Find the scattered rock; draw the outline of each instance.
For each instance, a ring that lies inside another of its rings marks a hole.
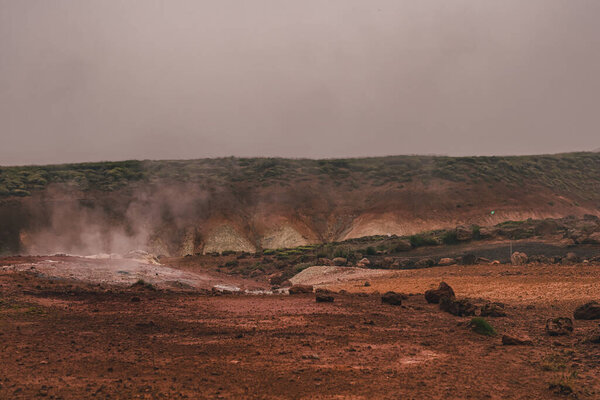
[[[422,258],[415,263],[415,266],[419,268],[428,268],[433,266],[434,264],[435,266],[435,262],[433,259],[429,258]]]
[[[573,252],[569,252],[564,259],[567,263],[576,263],[580,261],[580,260],[579,256],[575,253]]]
[[[425,292],[425,298],[429,304],[433,303],[436,304],[440,303],[440,299],[443,297],[448,297],[453,299],[456,296],[453,290],[446,282],[441,282],[438,289],[430,289]]]
[[[486,303],[481,309],[480,315],[483,317],[504,317],[507,315],[504,309],[504,305],[500,303]]]
[[[578,320],[591,320],[600,319],[600,304],[595,301],[587,303],[576,308],[574,312],[574,318]]]
[[[391,291],[388,292],[381,296],[381,302],[385,304],[396,305],[401,305],[403,299],[403,295],[402,294]]]
[[[563,247],[567,248],[575,246],[576,244],[574,240],[569,238],[565,238],[565,239],[560,240],[558,244],[562,247]]]
[[[289,293],[290,295],[301,294],[312,293],[313,291],[313,286],[311,285],[304,285],[298,284],[300,285],[293,285],[293,286],[289,288]]]
[[[583,239],[582,243],[589,244],[600,244],[600,232],[596,232],[592,233],[584,239]]]
[[[458,262],[453,258],[443,258],[439,260],[438,265],[441,266],[447,266],[454,265]]]
[[[347,263],[347,259],[342,257],[337,257],[332,260],[334,265],[337,266],[345,266]]]
[[[458,226],[455,230],[456,235],[456,239],[459,241],[468,241],[472,239],[473,237],[473,231],[471,228],[463,226]]]
[[[364,257],[366,258],[362,258],[357,264],[359,266],[369,266],[371,263],[368,258]]]
[[[439,304],[440,310],[444,311],[456,316],[474,316],[476,311],[477,307],[465,299],[457,300],[453,298],[447,297],[441,297]]]
[[[494,236],[495,236],[496,232],[495,232],[494,228],[490,228],[482,227],[479,230],[479,237],[483,239],[484,238],[490,238]]]
[[[571,319],[566,317],[559,317],[557,318],[551,318],[546,321],[546,326],[545,328],[548,335],[553,336],[561,336],[570,334],[573,330],[573,323]]]
[[[464,254],[461,258],[461,264],[464,265],[475,265],[477,260],[477,257],[473,254],[467,253],[469,254]]]
[[[334,297],[328,294],[322,293],[317,293],[316,296],[316,301],[317,303],[332,302],[334,301]]]
[[[529,346],[533,345],[533,343],[531,339],[527,337],[520,337],[504,334],[502,337],[502,344],[505,345],[525,345]]]
[[[527,264],[528,260],[528,256],[524,253],[520,252],[514,252],[511,256],[511,261],[512,265],[523,265]]]

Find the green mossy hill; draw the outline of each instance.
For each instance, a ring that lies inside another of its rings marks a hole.
[[[406,182],[420,182],[427,183],[434,179],[470,183],[503,183],[510,187],[527,183],[544,186],[557,191],[568,191],[586,198],[600,194],[600,153],[584,152],[551,155],[486,157],[406,156],[320,160],[269,158],[223,158],[171,161],[140,161],[106,162],[36,166],[0,167],[0,196],[27,196],[44,189],[50,184],[60,184],[76,190],[89,191],[114,191],[139,182],[152,184],[189,182],[211,187],[244,183],[265,186],[275,185],[288,186],[293,182],[319,182],[337,186],[346,185],[354,187],[393,185],[399,188]]]

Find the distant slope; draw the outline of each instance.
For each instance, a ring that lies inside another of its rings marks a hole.
[[[537,156],[486,157],[392,156],[388,157],[320,160],[265,158],[228,158],[175,161],[134,161],[0,168],[0,252],[121,252],[136,248],[146,248],[162,254],[181,254],[232,249],[251,251],[261,248],[285,247],[378,234],[406,234],[470,223],[486,225],[510,220],[600,213],[600,154],[590,152]]]

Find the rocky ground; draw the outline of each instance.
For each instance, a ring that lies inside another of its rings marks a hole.
[[[574,265],[498,266],[455,266],[403,271],[370,271],[371,275],[314,281],[318,288],[332,289],[333,302],[316,303],[314,293],[291,295],[243,295],[170,287],[94,284],[66,279],[50,279],[31,271],[7,269],[0,272],[0,398],[13,399],[47,398],[51,399],[124,398],[163,399],[185,398],[298,399],[536,399],[567,398],[600,399],[600,344],[590,342],[598,333],[598,320],[574,320],[574,308],[593,299],[600,300],[600,266],[578,264]],[[506,317],[485,317],[497,333],[491,336],[474,332],[470,316],[460,317],[439,310],[439,305],[427,303],[423,293],[443,280],[451,284],[458,299],[467,299],[479,308],[488,301],[502,302]],[[563,336],[550,336],[545,329],[547,318],[571,317],[574,329]],[[406,293],[401,305],[382,304],[380,293],[390,290]],[[530,345],[503,345],[503,336],[532,341]]]

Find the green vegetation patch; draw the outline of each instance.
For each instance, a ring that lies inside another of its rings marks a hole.
[[[470,326],[472,330],[476,333],[483,335],[490,336],[494,336],[497,334],[495,330],[484,318],[479,317],[475,317],[471,319]]]

